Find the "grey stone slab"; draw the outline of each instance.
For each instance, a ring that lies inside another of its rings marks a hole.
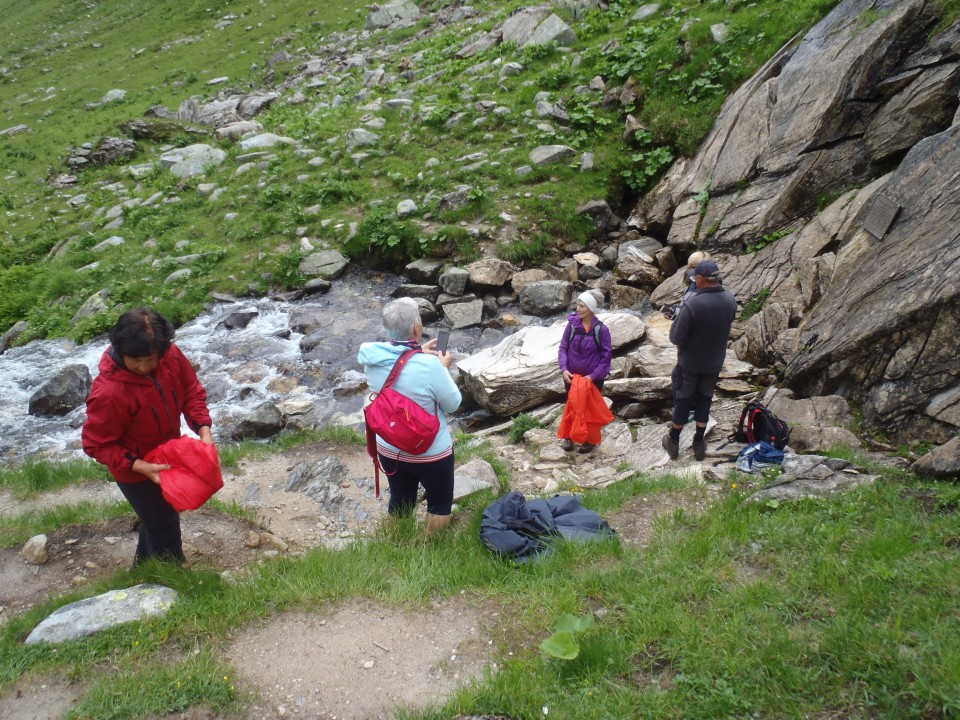
[[[60,608],[45,619],[30,633],[25,642],[31,644],[42,642],[59,643],[87,636],[118,625],[166,614],[178,598],[178,593],[173,589],[154,584],[142,584],[130,588],[113,590],[101,595],[71,603]]]

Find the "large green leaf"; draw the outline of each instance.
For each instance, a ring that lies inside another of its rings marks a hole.
[[[558,631],[542,642],[540,646],[541,650],[550,656],[565,660],[571,660],[576,658],[579,653],[579,646],[572,633],[564,631]]]
[[[558,619],[556,627],[558,631],[562,631],[572,633],[579,633],[590,629],[594,623],[594,618],[592,614],[588,614],[582,617],[574,616],[568,613],[563,615]]]

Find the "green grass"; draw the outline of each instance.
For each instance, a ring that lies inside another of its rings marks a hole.
[[[104,467],[90,460],[84,460],[53,462],[30,460],[18,465],[0,467],[0,487],[12,492],[17,499],[24,499],[32,497],[39,493],[56,490],[72,484],[94,480],[110,480],[110,476]]]
[[[529,413],[521,413],[513,418],[508,436],[511,443],[515,444],[521,442],[526,431],[531,429],[540,428],[542,423]]]
[[[221,466],[229,468],[236,467],[241,460],[247,458],[262,459],[289,449],[311,443],[324,441],[344,445],[362,445],[366,443],[366,437],[355,429],[331,425],[312,430],[285,430],[266,441],[248,440],[218,444],[218,450]]]
[[[234,586],[207,569],[185,571],[155,563],[102,580],[90,593],[147,580],[173,586],[182,597],[168,616],[57,647],[24,647],[18,640],[42,617],[75,594],[10,619],[0,635],[0,683],[5,687],[29,671],[60,670],[86,685],[86,694],[72,717],[134,717],[171,712],[202,703],[218,714],[234,711],[239,700],[235,671],[223,660],[221,649],[238,626],[289,610],[314,610],[355,599],[372,599],[405,607],[465,594],[499,608],[498,673],[462,690],[440,710],[408,717],[447,718],[459,713],[541,718],[544,705],[552,718],[671,717],[680,718],[845,716],[855,718],[954,717],[960,710],[960,626],[955,622],[960,575],[956,557],[960,524],[955,487],[900,479],[827,499],[784,504],[775,510],[747,505],[730,485],[702,516],[679,510],[656,521],[650,547],[641,551],[612,542],[588,545],[559,544],[554,554],[537,564],[516,567],[493,558],[478,541],[480,511],[489,498],[469,501],[448,534],[425,541],[413,521],[386,522],[373,539],[339,551],[313,550],[300,559],[279,558],[255,567]],[[696,495],[704,491],[674,477],[652,480],[640,476],[586,496],[586,503],[607,516],[634,496],[666,492]],[[537,648],[565,612],[580,616],[595,611],[597,623],[579,637],[580,655],[571,662],[548,657]],[[915,498],[919,491],[942,498],[932,515]]]
[[[737,319],[742,322],[752,317],[761,311],[771,292],[769,288],[763,288],[760,292],[745,303]]]
[[[130,506],[121,501],[106,506],[85,502],[67,506],[59,506],[50,509],[34,511],[10,517],[0,517],[0,547],[9,547],[22,542],[37,534],[50,533],[66,526],[86,524],[131,514]]]

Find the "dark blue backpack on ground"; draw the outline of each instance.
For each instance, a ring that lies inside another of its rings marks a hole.
[[[767,442],[761,441],[749,445],[742,450],[738,456],[736,464],[738,470],[749,473],[758,472],[771,467],[782,465],[784,458],[783,452]]]

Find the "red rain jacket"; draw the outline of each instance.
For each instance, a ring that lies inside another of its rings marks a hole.
[[[614,419],[596,385],[588,379],[580,375],[574,375],[568,395],[568,400],[557,432],[558,438],[569,438],[576,443],[587,442],[597,446],[601,443],[601,428]]]
[[[206,393],[190,363],[177,346],[172,344],[151,376],[139,375],[121,367],[108,348],[101,357],[98,376],[87,399],[87,416],[82,432],[82,445],[85,453],[107,467],[118,483],[142,482],[146,477],[130,469],[135,460],[145,458],[146,454],[164,442],[181,436],[181,414],[185,417],[190,428],[197,432],[202,425],[211,426],[211,421],[206,402]]]

